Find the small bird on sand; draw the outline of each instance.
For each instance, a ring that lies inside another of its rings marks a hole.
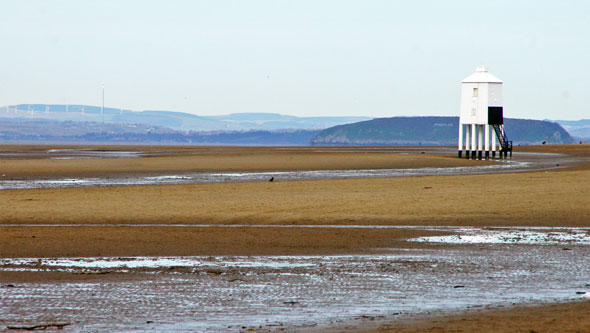
[[[269,182],[273,182],[274,180],[274,176],[270,178],[269,181]]]

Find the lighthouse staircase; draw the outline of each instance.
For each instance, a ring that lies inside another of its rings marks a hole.
[[[499,124],[492,124],[493,127],[500,144],[501,147],[500,154],[501,157],[503,152],[505,158],[509,152],[511,157],[512,157],[512,152],[513,142],[508,140],[508,139],[505,133],[503,125]]]

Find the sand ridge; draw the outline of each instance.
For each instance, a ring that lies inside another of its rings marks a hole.
[[[132,223],[241,224],[346,224],[495,225],[589,226],[590,213],[587,209],[590,187],[583,179],[590,178],[590,170],[573,171],[451,176],[439,177],[434,176],[389,178],[275,182],[230,183],[210,184],[46,189],[0,191],[0,221],[5,224],[73,224]]]

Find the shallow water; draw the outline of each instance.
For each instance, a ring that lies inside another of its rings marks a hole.
[[[27,151],[0,152],[0,158],[3,159],[85,159],[108,158],[134,158],[148,155],[147,153],[139,151],[126,151],[114,150],[77,148],[75,149],[51,149],[43,150],[43,149]]]
[[[590,291],[590,248],[587,228],[463,228],[447,227],[466,239],[469,244],[451,247],[444,245],[428,249],[391,249],[379,255],[307,256],[255,256],[87,258],[28,258],[0,260],[0,271],[26,271],[69,272],[73,274],[99,274],[106,279],[84,282],[19,283],[13,287],[0,286],[0,317],[6,325],[55,321],[73,323],[67,328],[75,330],[196,330],[200,331],[239,330],[250,328],[301,330],[310,327],[316,329],[332,325],[361,323],[365,320],[391,319],[410,314],[484,306],[541,301],[560,301],[587,297],[582,292]],[[410,241],[453,242],[453,239],[425,238]],[[523,241],[515,241],[513,235],[518,235]]]
[[[155,176],[130,176],[95,178],[40,179],[8,180],[0,180],[0,190],[17,189],[85,187],[108,186],[143,185],[197,184],[202,183],[245,182],[267,181],[272,177],[277,181],[333,179],[356,178],[372,178],[441,175],[470,174],[477,174],[495,172],[506,170],[527,169],[527,162],[507,162],[500,165],[479,166],[471,167],[400,169],[349,170],[284,171],[280,172],[211,172],[189,173]]]

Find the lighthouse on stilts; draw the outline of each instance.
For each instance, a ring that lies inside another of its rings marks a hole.
[[[502,90],[502,81],[488,72],[487,67],[479,66],[474,73],[462,81],[460,118],[459,123],[458,156],[461,157],[464,150],[466,158],[480,159],[484,158],[495,157],[498,149],[500,157],[512,156],[512,141],[508,141],[504,128],[503,121]],[[498,138],[498,145],[495,143]]]

